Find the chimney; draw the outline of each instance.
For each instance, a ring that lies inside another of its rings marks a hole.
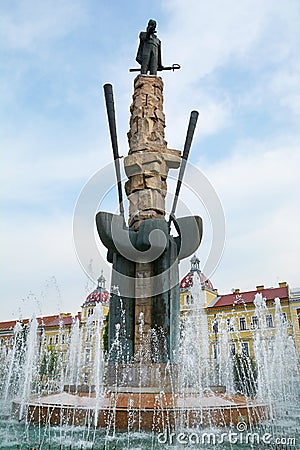
[[[234,294],[239,294],[240,293],[240,289],[234,289],[234,293],[233,291]]]
[[[287,282],[279,282],[279,287],[287,287]]]
[[[256,286],[257,291],[265,290],[264,289],[264,285],[260,285]]]

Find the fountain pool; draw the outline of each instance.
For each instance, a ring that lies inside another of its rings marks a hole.
[[[183,436],[179,431],[176,435],[139,432],[117,432],[113,435],[108,435],[106,430],[96,430],[92,428],[80,427],[59,426],[51,428],[20,423],[11,419],[0,419],[0,449],[7,450],[27,449],[57,450],[104,449],[109,450],[130,449],[134,450],[145,449],[178,449],[187,448],[233,450],[249,450],[255,448],[277,450],[282,449],[297,450],[299,446],[300,435],[299,430],[299,408],[297,415],[288,416],[278,420],[276,425],[272,423],[266,423],[247,431],[241,432],[234,428],[230,429],[216,428],[204,428],[200,430],[183,430]],[[224,431],[228,435],[224,437]]]

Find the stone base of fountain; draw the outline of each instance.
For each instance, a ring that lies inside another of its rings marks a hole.
[[[269,406],[239,395],[230,396],[223,394],[208,393],[202,396],[192,392],[177,394],[158,392],[148,388],[126,388],[126,393],[120,387],[115,391],[108,391],[102,398],[96,398],[94,394],[88,395],[83,393],[71,394],[66,392],[33,398],[23,408],[23,418],[32,423],[59,425],[81,426],[90,425],[100,428],[114,428],[118,430],[139,430],[159,432],[163,432],[166,428],[174,430],[182,427],[189,428],[200,426],[230,426],[235,425],[239,422],[244,422],[248,424],[254,424],[269,418]],[[19,419],[21,402],[13,401],[13,416]]]
[[[105,377],[106,384],[109,386],[118,386],[125,391],[132,388],[147,388],[156,390],[156,392],[160,392],[162,390],[166,393],[171,393],[178,390],[177,386],[178,382],[178,365],[174,364],[154,363],[142,363],[120,364],[109,363],[106,368]]]

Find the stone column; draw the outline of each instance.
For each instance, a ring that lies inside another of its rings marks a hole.
[[[125,171],[129,179],[124,186],[129,202],[129,226],[137,230],[142,220],[154,218],[165,219],[165,199],[167,191],[166,179],[170,168],[178,168],[180,164],[180,151],[167,148],[167,143],[164,138],[165,118],[163,110],[163,82],[161,78],[156,76],[139,75],[135,80],[134,87],[133,101],[130,108],[131,113],[130,124],[130,129],[128,133],[129,153],[124,160]]]

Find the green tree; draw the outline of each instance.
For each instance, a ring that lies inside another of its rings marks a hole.
[[[254,358],[247,357],[242,355],[236,355],[234,361],[234,382],[236,391],[250,397],[254,397],[256,393],[257,369],[256,363]]]
[[[53,346],[49,346],[44,350],[40,366],[40,372],[41,378],[44,376],[49,376],[53,377],[55,374],[57,369],[59,356],[58,358],[58,353],[54,347]]]
[[[106,320],[103,333],[103,348],[106,355],[108,352],[108,327],[109,315],[109,311],[108,314],[106,316]]]

